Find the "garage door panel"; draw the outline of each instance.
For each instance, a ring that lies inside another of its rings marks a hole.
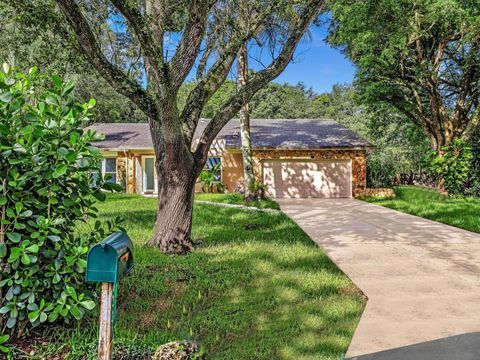
[[[322,198],[328,198],[351,197],[351,166],[350,161],[322,161],[312,162],[290,161],[270,161],[263,164],[264,178],[264,182],[267,186],[267,192],[271,197],[284,198],[303,198],[307,197]]]
[[[264,163],[263,166],[263,182],[267,187],[267,193],[269,197],[277,198],[276,191],[277,187],[275,185],[274,167],[273,167],[272,163]]]

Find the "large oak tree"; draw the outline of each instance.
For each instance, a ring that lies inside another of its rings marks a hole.
[[[256,1],[254,9],[248,14],[248,27],[243,26],[242,12],[237,11],[242,1],[210,0],[171,1],[167,0],[116,0],[95,2],[86,0],[55,0],[67,20],[76,44],[100,75],[106,79],[113,88],[133,101],[148,117],[156,155],[156,169],[158,177],[158,208],[154,235],[148,244],[160,247],[165,253],[185,253],[191,249],[191,231],[194,184],[205,164],[210,146],[221,129],[255,93],[280,74],[290,61],[298,44],[311,22],[318,16],[322,6],[323,0],[286,0]],[[227,99],[202,132],[197,142],[193,140],[202,110],[207,102],[225,81],[241,46],[254,36],[258,28],[273,20],[279,10],[284,11],[288,6],[294,18],[277,37],[277,50],[270,64],[250,78],[247,84]],[[128,37],[128,41],[139,46],[141,63],[145,70],[144,84],[127,75],[125,68],[115,63],[111,49],[100,46],[98,41],[103,30],[113,31],[113,23],[121,22],[119,38]],[[182,84],[197,66],[197,80],[181,111],[177,105],[177,95]],[[207,52],[203,49],[214,31],[220,34],[223,44]],[[175,43],[175,47],[167,46],[169,39]],[[102,9],[97,11],[99,3]]]
[[[330,35],[330,43],[343,49],[357,67],[357,83],[362,89],[367,102],[374,106],[380,102],[394,107],[422,129],[429,139],[433,149],[441,154],[442,147],[449,144],[456,138],[468,140],[478,126],[480,119],[479,109],[480,83],[480,2],[476,0],[362,0],[358,1],[340,0],[333,2],[331,7],[333,18]]]

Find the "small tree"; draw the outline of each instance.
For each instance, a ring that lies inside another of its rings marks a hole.
[[[5,64],[0,75],[0,312],[0,327],[18,336],[22,335],[27,328],[62,319],[67,322],[81,319],[86,311],[95,307],[93,290],[85,286],[84,274],[89,246],[111,232],[117,225],[117,221],[104,227],[98,220],[87,234],[75,234],[75,228],[79,222],[86,222],[87,217],[96,217],[95,200],[105,200],[105,195],[100,189],[111,189],[116,186],[105,181],[100,174],[94,182],[91,171],[99,172],[100,153],[90,143],[102,137],[91,131],[84,131],[82,127],[88,119],[89,111],[96,103],[92,100],[86,104],[76,103],[71,95],[74,88],[73,82],[63,83],[59,76],[52,76],[52,89],[44,93],[37,93],[35,86],[40,77],[35,67],[27,74],[17,73]]]

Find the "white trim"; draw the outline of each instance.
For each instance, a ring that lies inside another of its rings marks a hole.
[[[141,170],[142,178],[142,193],[145,194],[149,194],[153,193],[154,194],[158,193],[158,185],[156,172],[155,167],[155,156],[146,155],[142,155],[142,172]],[[153,174],[154,180],[154,186],[153,190],[151,189],[146,189],[146,177],[145,170],[146,172],[145,163],[145,159],[148,159],[146,158],[150,158],[154,160]]]

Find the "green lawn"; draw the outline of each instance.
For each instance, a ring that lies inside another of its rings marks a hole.
[[[119,298],[119,312],[115,332],[115,344],[122,344],[117,359],[141,359],[160,344],[177,339],[193,338],[201,344],[208,359],[337,359],[346,351],[365,304],[364,296],[295,223],[281,213],[265,213],[195,204],[193,236],[202,242],[194,252],[184,256],[166,256],[156,250],[144,246],[151,234],[155,213],[156,200],[133,195],[111,195],[100,208],[102,218],[107,219],[120,215],[126,218],[125,226],[134,243],[135,272],[121,283]],[[65,344],[69,359],[95,359],[96,343],[96,323],[92,321],[75,330],[65,331],[51,330],[46,334]],[[57,345],[50,344],[50,352]]]
[[[198,200],[218,202],[231,204],[251,206],[261,208],[280,209],[279,205],[274,201],[268,198],[262,201],[257,201],[245,202],[242,194],[236,193],[228,193],[224,194],[212,193],[199,193],[195,195],[195,199]]]
[[[480,198],[447,198],[436,191],[432,189],[417,187],[395,187],[396,198],[390,199],[384,199],[366,198],[362,200],[408,213],[468,230],[480,233]]]

